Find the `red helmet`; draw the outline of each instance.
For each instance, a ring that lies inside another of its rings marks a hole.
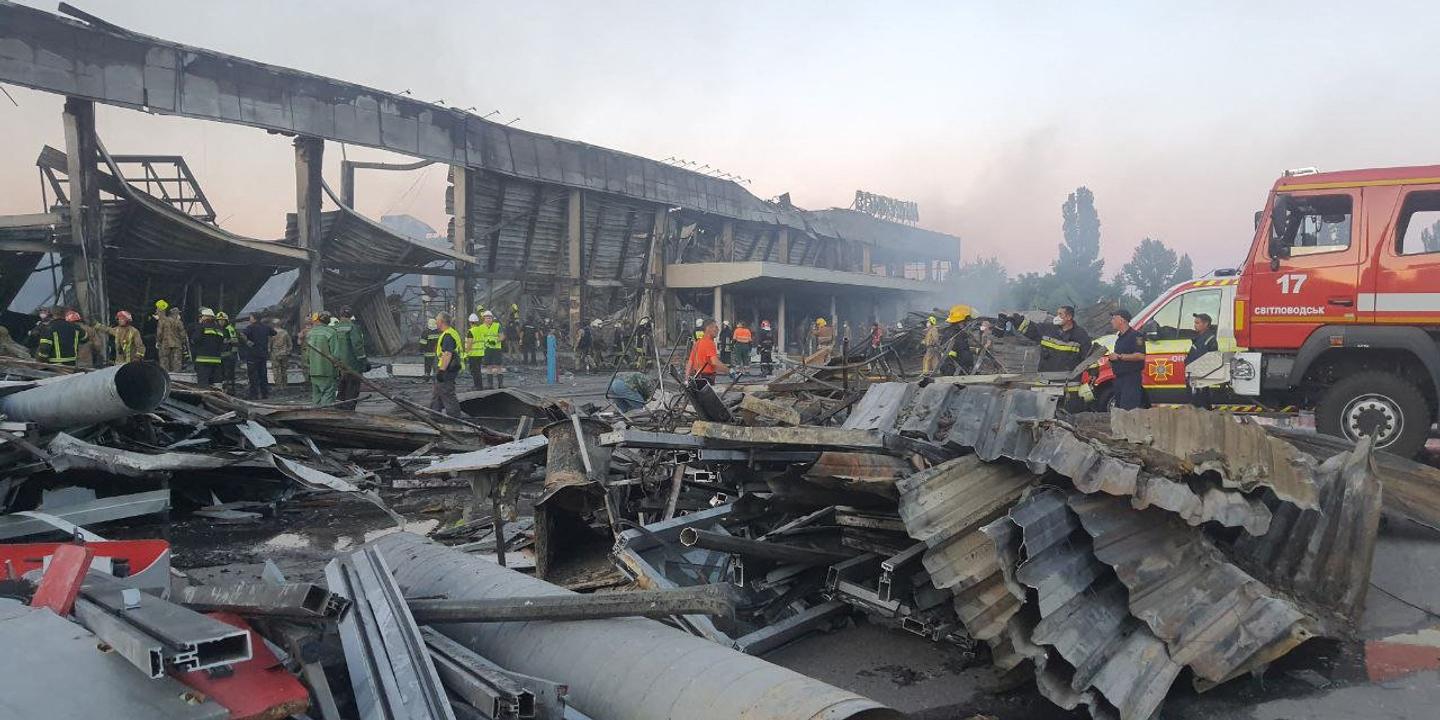
[[[65,320],[69,322],[79,322],[81,319],[81,315],[75,310],[68,310],[65,315]]]

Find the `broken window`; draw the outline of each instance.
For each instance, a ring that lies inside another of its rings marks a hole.
[[[1406,194],[1396,226],[1397,252],[1402,255],[1426,254],[1440,252],[1440,191],[1414,191]]]

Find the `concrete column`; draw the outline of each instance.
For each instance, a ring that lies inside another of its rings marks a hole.
[[[344,160],[341,164],[341,188],[340,192],[341,202],[348,207],[353,208],[355,203],[355,173],[356,169],[352,161]]]
[[[294,139],[296,172],[298,246],[309,251],[309,261],[300,268],[298,281],[301,316],[306,319],[314,312],[323,308],[323,300],[320,289],[320,282],[323,272],[321,260],[321,243],[322,177],[324,140],[318,137],[302,136]]]
[[[674,324],[673,310],[676,305],[670,292],[665,287],[665,244],[670,225],[670,214],[667,207],[661,206],[655,210],[650,242],[647,252],[648,264],[645,274],[645,287],[642,292],[642,312],[651,316],[655,344],[663,349],[670,343],[669,333]]]
[[[860,272],[868,274],[872,272],[872,247],[868,244],[862,244],[862,256]]]
[[[781,227],[778,231],[777,243],[779,248],[778,257],[779,263],[789,263],[789,228]]]
[[[108,317],[108,304],[104,287],[104,254],[98,178],[98,142],[95,126],[94,102],[67,97],[62,115],[66,143],[72,250],[65,258],[65,269],[72,283],[77,308],[89,321]]]
[[[465,166],[456,165],[451,167],[452,185],[452,209],[454,224],[452,239],[454,251],[470,255],[474,253],[472,233],[473,227],[471,208],[471,188],[475,180],[475,171]],[[462,271],[453,278],[457,305],[454,323],[463,338],[468,332],[468,317],[474,307],[474,291],[473,264],[464,263],[456,269]],[[353,192],[353,166],[350,171]]]
[[[832,327],[836,329],[836,336],[837,344],[840,339],[839,330],[839,322],[837,308],[837,297],[833,293],[830,297],[829,322]]]
[[[582,194],[579,189],[570,190],[567,206],[568,269],[567,276],[569,285],[568,296],[568,311],[570,338],[578,337],[581,320],[582,292],[581,271],[581,258],[583,231]]]
[[[715,286],[713,290],[712,303],[712,317],[717,323],[721,321],[723,312],[723,290],[721,286]]]
[[[775,333],[776,331],[776,341],[779,352],[784,353],[786,350],[786,328],[787,324],[786,317],[787,313],[786,296],[783,291],[779,293]]]

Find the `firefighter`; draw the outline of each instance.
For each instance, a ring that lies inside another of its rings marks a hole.
[[[179,308],[167,308],[158,319],[157,324],[156,344],[161,367],[168,372],[176,372],[181,369],[187,340],[184,325],[179,316]]]
[[[224,354],[227,348],[226,333],[218,327],[216,315],[210,308],[200,308],[200,325],[191,343],[197,379],[197,383],[203,387],[210,387],[221,378],[221,370]]]
[[[437,341],[430,347],[435,359],[435,370],[430,409],[442,412],[452,417],[459,417],[462,412],[456,395],[455,382],[459,372],[461,362],[462,342],[459,332],[451,326],[450,314],[442,312],[437,315],[434,321],[437,331]]]
[[[424,377],[429,380],[432,376],[436,362],[435,348],[441,334],[435,319],[431,318],[427,320],[427,330],[421,335],[420,343],[424,365]]]
[[[696,319],[694,326],[695,328],[693,338],[698,341],[703,338],[705,334],[704,328],[705,324],[705,319],[702,317]]]
[[[132,325],[132,315],[128,311],[122,310],[116,313],[116,326],[109,329],[110,336],[114,339],[117,365],[144,360],[146,348],[139,329]]]
[[[76,310],[67,310],[61,319],[51,320],[48,336],[40,337],[37,350],[37,357],[53,364],[75,367],[82,347],[88,343],[89,338],[81,322],[81,315]]]
[[[500,324],[496,321],[494,313],[488,310],[481,314],[481,328],[483,332],[484,352],[482,359],[482,372],[489,377],[491,388],[502,388],[505,369],[503,362],[503,330]]]
[[[756,344],[759,355],[759,361],[762,367],[762,372],[767,376],[773,372],[773,356],[775,337],[770,322],[766,320],[761,320],[760,329],[757,335]]]
[[[217,326],[224,336],[225,346],[220,371],[220,379],[226,392],[231,394],[235,393],[236,372],[240,342],[238,332],[225,312],[219,311],[215,317]]]
[[[1218,342],[1216,329],[1212,317],[1206,313],[1196,313],[1192,315],[1196,335],[1191,341],[1191,348],[1186,355],[1185,362],[1187,369],[1205,355],[1212,352],[1218,352]],[[1191,387],[1190,392],[1191,404],[1197,407],[1208,408],[1210,404],[1210,387]]]
[[[924,354],[922,360],[922,374],[927,376],[937,371],[940,364],[940,336],[937,318],[932,315],[927,317],[926,329],[922,339],[922,345],[924,349]]]
[[[485,333],[480,324],[480,317],[472,313],[468,319],[470,324],[467,330],[468,336],[465,340],[463,353],[465,364],[472,376],[473,388],[477,390],[484,389],[483,378],[483,360],[486,350]]]
[[[733,347],[733,332],[730,321],[726,320],[722,322],[720,331],[717,337],[717,347],[721,362],[727,365],[731,364],[731,355]]]
[[[1145,406],[1142,371],[1145,357],[1143,340],[1130,323],[1132,316],[1128,310],[1121,308],[1111,313],[1111,326],[1117,335],[1113,351],[1107,356],[1114,376],[1114,407],[1118,409],[1137,409]]]
[[[51,328],[55,320],[55,316],[49,308],[40,308],[37,313],[39,321],[28,331],[25,344],[31,352],[37,355],[41,340],[48,337],[51,333]]]
[[[532,318],[522,327],[520,343],[523,365],[537,365],[537,351],[543,340]]]
[[[340,359],[341,352],[336,331],[331,325],[332,315],[327,311],[320,311],[316,323],[307,333],[305,342],[306,354],[306,361],[309,371],[312,404],[318,406],[326,406],[334,404],[337,398],[337,379],[340,374],[334,363],[324,355]]]
[[[826,319],[822,317],[815,320],[814,326],[813,337],[815,341],[815,352],[826,351],[832,351],[835,339],[835,330],[827,324]]]
[[[1089,350],[1092,342],[1088,333],[1074,322],[1074,306],[1060,305],[1050,325],[1033,323],[1019,314],[1013,314],[1007,318],[1015,326],[1018,333],[1040,343],[1041,350],[1038,368],[1040,372],[1068,372],[1074,370]]]
[[[946,319],[946,326],[941,334],[943,353],[939,370],[939,375],[955,375],[968,374],[974,368],[974,358],[963,325],[974,313],[973,308],[967,305],[958,304],[951,307]]]

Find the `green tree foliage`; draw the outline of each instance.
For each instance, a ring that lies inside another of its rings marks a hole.
[[[1194,274],[1189,256],[1177,257],[1177,253],[1158,240],[1146,237],[1136,247],[1130,261],[1123,266],[1117,280],[1141,306],[1147,304],[1176,282],[1190,279]]]
[[[1055,279],[1072,297],[1068,300],[1076,305],[1089,304],[1100,296],[1104,261],[1100,257],[1100,222],[1095,205],[1093,192],[1082,186],[1070,195],[1062,206],[1062,226],[1064,241],[1059,247],[1059,254],[1053,265]]]

